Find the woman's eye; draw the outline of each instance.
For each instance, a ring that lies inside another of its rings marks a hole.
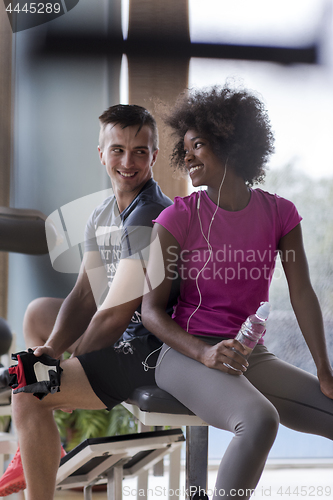
[[[197,142],[196,144],[195,142],[194,148],[197,149],[197,148],[202,146],[204,144],[201,142]]]

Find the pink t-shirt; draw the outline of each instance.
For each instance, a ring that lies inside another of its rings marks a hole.
[[[176,259],[175,248],[168,248],[169,256],[174,260],[170,268],[175,279],[179,274],[181,278],[180,295],[173,314],[174,320],[183,328],[192,334],[225,337],[234,337],[247,317],[255,313],[261,302],[269,300],[269,288],[273,273],[280,239],[300,223],[301,218],[292,202],[259,189],[252,189],[249,204],[242,210],[234,212],[219,208],[212,224],[209,242],[213,248],[210,260],[208,246],[201,232],[197,206],[198,199],[200,195],[200,217],[206,238],[211,219],[216,207],[205,191],[194,193],[184,198],[176,197],[173,205],[166,208],[155,221],[164,227],[175,237],[181,248],[180,259]],[[199,276],[198,283],[202,298],[201,305],[188,322],[189,318],[198,305],[200,298],[196,283],[197,274],[204,267]],[[291,252],[287,257],[292,260],[295,255]]]

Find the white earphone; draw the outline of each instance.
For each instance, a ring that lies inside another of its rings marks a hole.
[[[197,204],[197,210],[200,227],[201,233],[206,242],[208,247],[209,255],[207,260],[201,269],[198,273],[196,277],[196,285],[199,295],[199,301],[198,305],[188,318],[186,331],[188,332],[189,328],[189,324],[191,319],[201,306],[202,297],[198,282],[200,275],[204,270],[208,264],[211,258],[213,252],[212,247],[210,243],[210,236],[212,224],[214,220],[216,214],[219,207],[220,197],[222,187],[224,183],[227,171],[227,162],[226,160],[224,174],[222,179],[220,185],[218,193],[217,205],[210,222],[208,229],[207,238],[203,231],[202,223],[200,215],[200,206],[201,190],[199,193]]]

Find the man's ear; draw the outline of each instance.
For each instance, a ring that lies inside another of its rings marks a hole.
[[[159,150],[157,148],[153,153],[153,157],[152,159],[151,166],[153,166],[155,164]]]
[[[105,165],[105,162],[103,158],[103,150],[99,147],[101,146],[97,146],[99,156],[101,164],[104,165]]]

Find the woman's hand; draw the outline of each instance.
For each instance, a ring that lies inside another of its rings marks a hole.
[[[234,339],[227,339],[229,340],[224,340],[213,346],[208,346],[208,348],[204,350],[201,361],[205,366],[235,375],[241,375],[247,370],[248,363],[244,356],[248,353],[241,343]]]
[[[333,374],[332,369],[330,369],[324,373],[318,373],[318,377],[320,385],[320,388],[323,394],[328,397],[328,398],[333,399]]]

